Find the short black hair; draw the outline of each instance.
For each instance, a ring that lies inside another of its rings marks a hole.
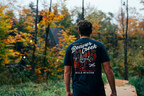
[[[78,23],[78,27],[81,35],[84,36],[90,36],[90,35],[92,32],[92,26],[91,22],[90,22],[86,20],[80,20]]]

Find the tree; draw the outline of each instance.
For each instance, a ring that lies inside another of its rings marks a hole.
[[[15,16],[13,19],[13,22],[12,29],[18,28],[16,29],[20,32],[27,33],[33,33],[34,29],[33,31],[34,21],[34,16],[35,15],[31,14],[31,10],[32,9],[28,8],[29,9],[23,8],[21,12],[19,14],[19,18],[18,20]]]
[[[68,30],[69,33],[67,34],[71,35],[75,35],[75,36],[78,40],[79,36],[77,30],[77,26],[74,22],[73,24],[73,19],[71,18],[73,18],[75,13],[73,12],[76,10],[71,10],[70,12],[66,6],[65,2],[62,2],[60,6],[56,5],[54,8],[55,11],[58,12],[58,7],[59,9],[60,14],[61,14],[65,15],[64,19],[63,19],[59,22],[57,23],[59,27],[63,29],[63,30],[67,30],[68,28],[69,32]]]
[[[144,5],[144,0],[141,0],[140,3]],[[144,10],[144,8],[140,9],[143,10]]]
[[[5,64],[4,63],[5,58],[7,58],[5,55],[7,50],[6,49],[6,45],[3,43],[4,41],[7,37],[10,32],[9,28],[10,30],[12,23],[11,17],[8,15],[6,14],[8,13],[3,11],[8,7],[6,6],[0,6],[0,47],[1,45],[0,50],[0,67]]]
[[[46,27],[46,35],[45,39],[46,37],[45,42],[45,46],[44,57],[44,59],[45,57],[44,62],[46,62],[46,53],[48,45],[48,41],[47,37],[48,39],[48,34],[51,23],[52,24],[56,25],[54,24],[56,23],[63,19],[64,17],[64,15],[57,14],[56,16],[53,12],[52,12],[48,10],[43,10],[42,15],[41,13],[42,17],[43,17],[41,22],[40,23],[42,26],[43,24],[45,29]],[[46,63],[44,63],[44,66],[46,66]]]
[[[117,51],[118,42],[117,35],[117,31],[116,33],[117,29],[117,25],[116,25],[112,23],[111,22],[113,18],[113,14],[112,13],[108,13],[108,15],[104,13],[101,11],[95,11],[93,12],[91,13],[93,14],[89,14],[86,18],[88,20],[92,22],[93,26],[94,30],[93,28],[92,38],[99,41],[103,42],[108,50],[111,49],[116,49]]]
[[[50,25],[49,23],[46,29],[46,34],[45,41],[45,45],[44,58],[44,66],[46,66],[46,57],[47,53],[48,41],[48,34],[50,29]],[[50,0],[50,3],[49,12],[50,14],[51,10],[52,0]],[[51,15],[49,14],[47,14],[47,15]]]
[[[84,0],[82,0],[82,20],[84,20]]]
[[[127,36],[128,32],[128,21],[129,17],[128,10],[128,0],[127,0],[126,11],[127,13],[126,26],[125,38],[124,47],[124,58],[125,72],[125,77],[124,75],[125,80],[128,80],[128,70],[127,57],[127,53],[128,39],[128,34]]]
[[[35,43],[34,44],[32,58],[32,70],[34,73],[35,69],[35,63],[36,65],[35,58],[35,54],[37,41],[37,28],[38,14],[38,0],[37,1],[37,6],[36,10],[35,23],[35,28],[34,41]]]

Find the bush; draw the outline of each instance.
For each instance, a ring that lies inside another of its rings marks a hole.
[[[102,77],[104,84],[107,83],[107,78],[105,73],[102,73]]]
[[[0,85],[7,84],[9,83],[9,79],[3,74],[0,74]]]
[[[133,77],[129,79],[129,83],[133,85],[134,86],[135,86],[138,96],[144,96],[144,77],[141,78],[136,76],[134,77]]]
[[[37,78],[36,74],[31,74],[30,70],[23,70],[23,71],[18,68],[15,67],[15,68],[4,69],[6,70],[0,73],[0,85],[9,84],[16,84],[21,83],[28,82],[32,80],[36,80],[34,79]]]

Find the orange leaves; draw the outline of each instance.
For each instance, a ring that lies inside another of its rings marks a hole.
[[[59,43],[55,46],[51,48],[50,47],[46,48],[48,49],[47,54],[46,58],[47,57],[48,66],[44,72],[49,72],[51,76],[56,76],[57,73],[63,72],[63,66],[62,66],[64,59],[65,52],[67,47],[69,47],[67,46],[76,40],[76,38],[74,36],[66,34],[70,31],[68,30],[66,31],[62,31],[59,37]],[[38,73],[41,74],[40,71],[37,70]]]
[[[0,8],[0,12],[2,12],[6,7],[7,9],[7,6],[3,6]],[[0,15],[1,15],[1,14],[0,13]]]
[[[68,46],[69,45],[75,41],[76,40],[75,36],[71,35],[68,35],[69,30],[65,30],[67,31],[61,31],[61,34],[57,34],[61,36],[59,38],[59,42],[58,46],[62,48],[61,49],[60,55],[64,56],[65,54],[66,49]]]
[[[31,39],[31,34],[27,33],[17,32],[17,31],[15,28],[16,33],[15,31],[15,36],[9,35],[7,39],[4,40],[5,45],[9,48],[8,52],[5,54],[9,57],[10,57],[16,58],[18,59],[12,59],[10,60],[10,58],[9,59],[10,61],[14,62],[19,62],[21,58],[22,55],[25,54],[27,53],[24,53],[22,54],[20,51],[14,50],[14,48],[17,42],[21,42],[23,45],[23,47],[27,46],[28,44],[32,44]]]
[[[31,34],[29,33],[21,33],[23,32],[17,33],[15,31],[16,36],[13,36],[9,35],[7,39],[4,40],[4,43],[8,45],[6,46],[14,46],[11,44],[18,42],[23,42],[25,46],[27,46],[29,42],[29,44],[31,44],[34,42],[31,42]]]
[[[7,13],[9,12],[5,10],[7,7],[8,6],[0,6],[0,60],[1,58],[0,63],[3,65],[9,63],[10,61],[7,54],[6,55],[7,51],[6,46],[5,47],[5,42],[7,42],[8,41],[9,43],[9,39],[5,40],[7,38],[7,34],[12,31],[10,30],[12,23],[12,21],[10,17]],[[12,46],[11,44],[10,46]]]
[[[98,36],[97,35],[97,34],[102,32],[99,31],[99,29],[102,25],[99,24],[100,20],[97,20],[97,21],[93,23],[93,29],[91,37],[93,38]]]
[[[129,20],[128,24],[129,22],[128,27],[129,27],[128,30],[128,36],[132,37],[133,38],[134,38],[139,35],[144,36],[143,29],[143,24],[144,26],[143,22],[144,23],[143,19],[139,18],[139,15],[135,16],[137,14],[132,13],[130,17],[129,15]],[[118,34],[121,38],[125,38],[124,35],[126,31],[126,26],[125,28],[126,24],[126,17],[123,18],[124,28],[124,33],[123,31],[122,20],[122,16],[120,15],[119,14],[117,19],[119,23],[118,29],[119,31],[118,30]],[[130,11],[134,11],[136,10],[130,9]]]
[[[57,70],[58,72],[62,72],[64,70],[62,68],[58,68]]]
[[[63,34],[58,34],[62,36],[59,37],[59,43],[62,47],[64,45],[65,47],[65,44],[67,48],[69,44],[73,43],[76,39],[74,35],[70,35],[66,34],[69,33],[69,30],[63,31],[62,29],[61,33]]]
[[[41,74],[40,68],[39,68],[34,71],[38,74]]]
[[[29,9],[23,8],[21,15],[24,16],[27,14],[31,14],[31,10]]]
[[[9,55],[13,56],[22,55],[21,53],[16,51],[12,49],[9,49],[9,53],[8,56],[11,56]]]
[[[30,32],[33,32],[34,30],[33,25],[34,27],[35,22],[34,18],[36,18],[32,15],[34,14],[31,14],[31,10],[29,9],[23,8],[22,12],[19,14],[21,19],[21,22],[24,22],[20,25],[23,26],[24,26],[24,28]]]
[[[26,67],[30,68],[32,66],[30,65],[26,65]]]
[[[39,23],[46,25],[46,26],[50,25],[50,24],[55,22],[55,23],[60,21],[60,20],[64,19],[64,15],[56,15],[52,12],[50,12],[47,10],[44,11],[40,14],[43,16],[43,20]]]
[[[11,27],[11,25],[12,23],[10,18],[7,14],[6,16],[6,11],[5,13],[3,12],[7,7],[8,6],[4,6],[0,7],[0,35],[3,34],[4,35],[10,31],[8,29],[12,28]]]
[[[95,32],[100,33],[99,28],[102,26],[98,23],[101,22],[99,20],[93,23],[93,29],[94,27],[93,32],[93,34],[97,33]]]

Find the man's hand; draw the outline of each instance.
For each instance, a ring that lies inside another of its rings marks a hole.
[[[74,95],[70,92],[67,92],[67,95],[65,96],[72,96]]]
[[[112,91],[112,92],[111,96],[117,96],[116,92],[115,81],[113,71],[111,65],[110,67],[110,62],[108,61],[103,63],[103,67],[107,77],[108,81],[110,85],[110,87]]]
[[[115,93],[111,93],[111,95],[109,96],[117,96],[117,94]]]
[[[64,78],[66,90],[67,96],[72,96],[72,94],[70,90],[70,80],[71,70],[71,66],[65,66],[64,71]]]

